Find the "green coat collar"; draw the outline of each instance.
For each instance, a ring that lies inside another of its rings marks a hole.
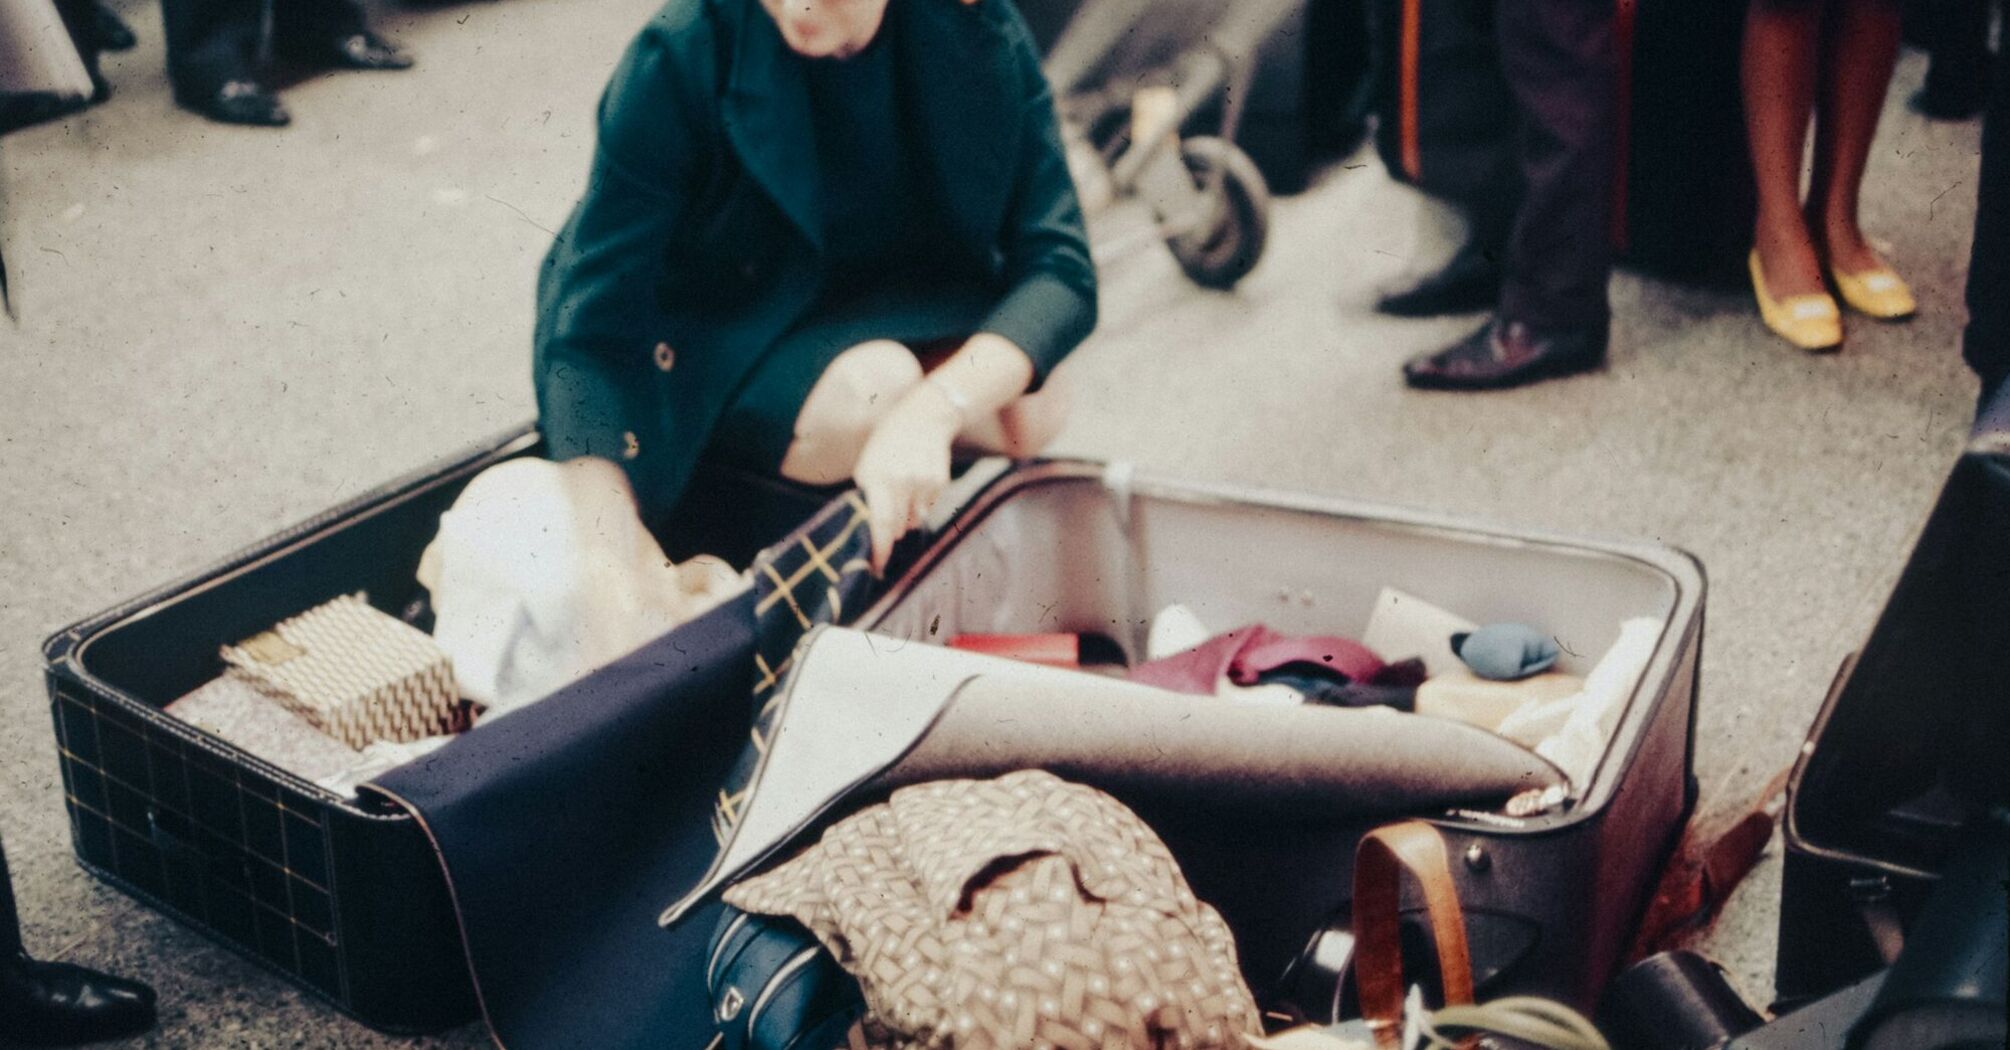
[[[997,237],[1012,186],[1026,86],[1018,84],[1008,48],[998,44],[1002,29],[982,2],[970,6],[957,0],[889,0],[885,29],[895,30],[906,113],[931,167],[953,229],[971,245],[987,245]],[[746,168],[815,249],[822,250],[824,233],[820,174],[803,60],[788,49],[777,27],[756,0],[714,0],[723,25],[732,36],[731,65],[721,110],[728,140]]]

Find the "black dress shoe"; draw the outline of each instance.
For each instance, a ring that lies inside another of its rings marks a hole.
[[[137,46],[137,37],[127,24],[105,4],[101,2],[93,4],[90,31],[99,51],[125,51]]]
[[[1387,293],[1378,300],[1376,307],[1379,312],[1398,317],[1429,317],[1491,309],[1496,305],[1501,290],[1502,274],[1493,252],[1469,242],[1441,269],[1409,287]]]
[[[88,108],[91,99],[66,97],[48,92],[0,94],[0,135],[58,119]]]
[[[338,38],[330,42],[330,60],[339,67],[361,70],[400,70],[410,68],[414,60],[398,47],[367,30]]]
[[[0,962],[0,1043],[33,1047],[72,1046],[141,1034],[154,1026],[156,1015],[154,991],[142,984],[68,964],[39,962],[18,954]]]
[[[1411,359],[1403,368],[1406,383],[1415,388],[1451,390],[1485,390],[1506,388],[1594,369],[1604,363],[1607,337],[1603,329],[1538,333],[1523,323],[1494,321],[1448,349]]]
[[[1931,66],[1924,80],[1924,86],[1909,99],[1909,108],[1930,119],[1948,121],[1964,121],[1980,116],[1986,104],[1992,75],[1993,61],[1978,63],[1961,63],[1962,71],[1957,74],[1942,67],[1951,63],[1937,62]]]
[[[235,80],[227,82],[209,94],[185,100],[183,104],[218,122],[251,126],[278,127],[290,124],[290,115],[274,92],[257,82],[246,80]]]

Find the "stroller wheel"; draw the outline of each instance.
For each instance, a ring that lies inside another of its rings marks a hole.
[[[1205,288],[1230,289],[1253,269],[1262,256],[1267,236],[1269,192],[1264,178],[1251,159],[1232,143],[1218,137],[1202,136],[1181,141],[1182,158],[1196,182],[1211,198],[1212,220],[1166,240],[1169,248],[1188,277]]]

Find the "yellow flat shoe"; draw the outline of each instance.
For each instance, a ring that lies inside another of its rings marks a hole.
[[[1840,347],[1843,335],[1839,308],[1833,298],[1823,292],[1792,296],[1776,301],[1768,291],[1757,249],[1749,255],[1749,268],[1755,296],[1763,321],[1768,328],[1798,348],[1813,352],[1833,351]]]
[[[1888,266],[1880,264],[1879,268],[1848,275],[1838,270],[1831,270],[1831,276],[1842,300],[1859,313],[1880,320],[1897,320],[1909,317],[1916,312],[1917,306],[1913,293],[1904,280]]]

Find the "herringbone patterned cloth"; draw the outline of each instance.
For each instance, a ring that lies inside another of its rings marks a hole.
[[[452,733],[467,727],[449,657],[428,634],[372,607],[361,593],[339,597],[301,613],[242,643],[221,647],[221,657],[241,676],[288,710],[351,748],[360,750],[377,741],[401,743]]]
[[[1129,810],[1101,792],[1031,769],[988,781],[945,781],[909,787],[831,827],[816,844],[776,869],[729,888],[724,899],[749,912],[791,916],[805,924],[862,985],[869,1013],[850,1033],[850,1050],[1073,1050],[1242,1048],[1259,1014],[1239,972],[1231,933],[1217,912],[1195,898],[1162,840]]]

